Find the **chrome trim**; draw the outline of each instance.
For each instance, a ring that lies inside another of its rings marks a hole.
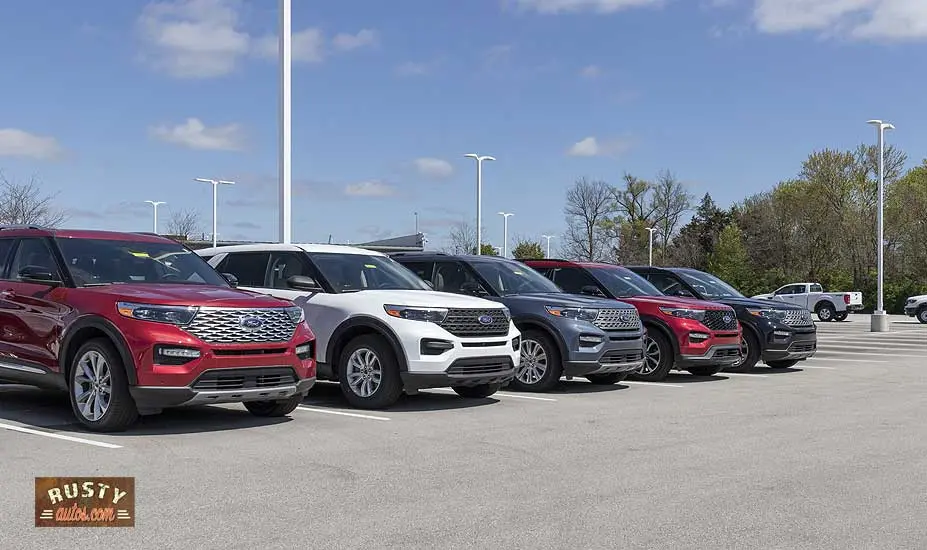
[[[733,349],[741,351],[741,346],[737,344],[725,344],[723,345],[712,345],[704,355],[688,355],[682,354],[679,356],[681,360],[692,362],[704,362],[713,361],[717,364],[722,365],[733,364],[738,362],[741,356],[733,357],[727,357],[716,359],[715,356],[718,351],[725,351]]]
[[[33,374],[39,374],[44,375],[48,372],[39,368],[20,365],[13,364],[4,362],[0,362],[0,369],[4,369],[28,373]]]

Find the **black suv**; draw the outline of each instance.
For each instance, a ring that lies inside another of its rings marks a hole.
[[[665,294],[715,301],[733,307],[743,328],[743,351],[742,360],[724,370],[734,372],[751,370],[760,359],[768,366],[774,368],[787,368],[813,356],[816,351],[816,327],[809,311],[797,305],[749,298],[722,280],[710,274],[689,268],[635,266],[626,267],[644,277]]]
[[[535,270],[517,261],[491,256],[450,255],[434,252],[396,253],[391,256],[439,291],[473,295],[504,304],[511,312],[512,320],[521,332],[521,362],[509,387],[525,391],[547,391],[553,389],[562,377],[583,377],[595,384],[613,384],[623,380],[643,365],[643,326],[635,306],[622,302],[566,293]]]

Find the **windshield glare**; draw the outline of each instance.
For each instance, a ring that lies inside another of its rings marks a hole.
[[[539,273],[529,267],[519,263],[506,261],[474,261],[471,265],[490,285],[499,296],[534,293],[563,293],[559,287]]]
[[[588,271],[617,298],[625,298],[639,296],[663,296],[661,292],[646,279],[630,270],[620,267],[607,268],[599,267],[589,267]]]
[[[56,238],[70,275],[78,287],[111,284],[163,284],[167,283],[229,286],[227,281],[200,257],[178,243],[96,239]]]
[[[379,289],[402,290],[432,290],[415,273],[386,256],[355,254],[329,253],[308,253],[310,257],[323,276],[331,285],[335,292],[342,293]]]
[[[678,275],[701,294],[705,297],[710,299],[723,298],[740,298],[744,297],[740,292],[725,282],[709,274],[701,272],[694,273],[685,271],[679,271]]]

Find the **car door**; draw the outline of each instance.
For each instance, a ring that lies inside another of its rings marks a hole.
[[[780,301],[799,305],[803,305],[807,300],[807,294],[804,293],[804,285],[787,285],[776,292],[775,298]]]
[[[697,297],[692,291],[686,283],[671,273],[655,272],[648,272],[645,277],[649,282],[666,295],[688,297]]]
[[[488,299],[492,299],[492,293],[472,271],[469,267],[461,262],[452,260],[435,261],[433,280],[434,288],[438,291],[477,296]]]
[[[60,373],[58,351],[66,317],[73,309],[65,304],[68,289],[64,287],[63,271],[51,249],[51,244],[47,238],[21,238],[13,247],[11,257],[0,282],[0,294],[3,303],[0,315],[0,339],[2,343],[2,362],[4,370],[42,377],[52,373]]]

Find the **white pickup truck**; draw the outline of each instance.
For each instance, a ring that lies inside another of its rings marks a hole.
[[[847,292],[825,293],[822,286],[818,283],[793,283],[781,287],[772,293],[757,295],[752,298],[787,302],[802,306],[815,313],[821,322],[840,321],[845,320],[851,311],[863,309],[863,298],[861,292]]]

